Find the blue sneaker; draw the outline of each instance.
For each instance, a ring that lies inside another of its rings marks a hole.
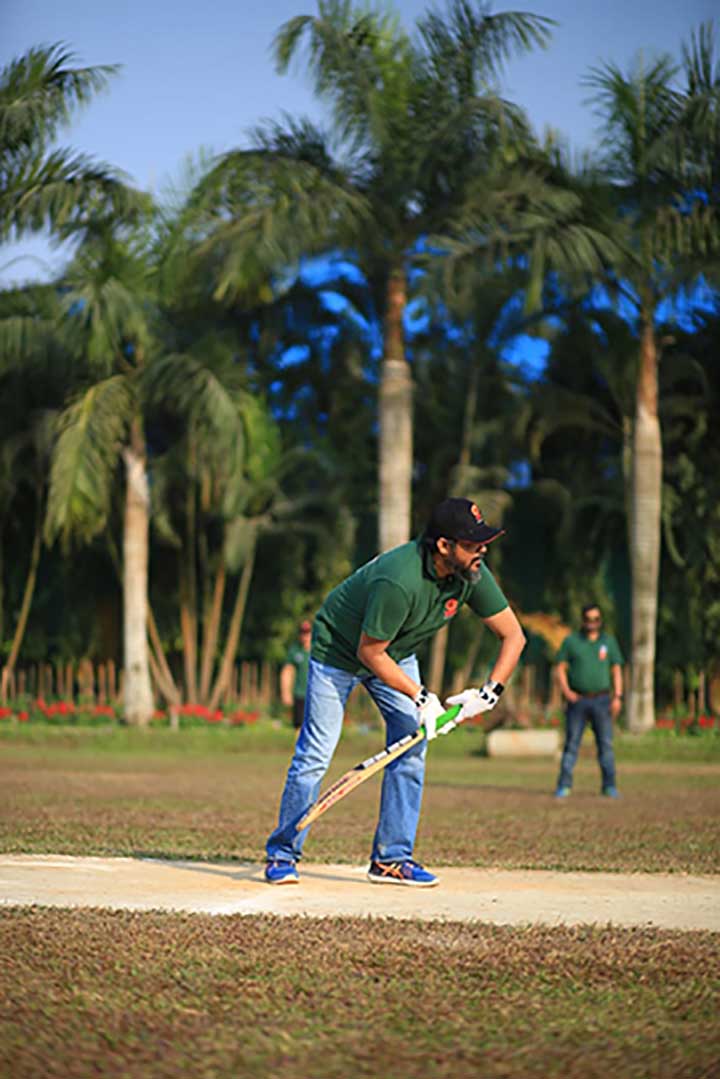
[[[411,859],[385,862],[372,861],[367,874],[368,879],[373,883],[394,884],[423,887],[432,887],[439,883],[438,877],[428,871]]]
[[[264,875],[267,883],[275,885],[299,883],[299,876],[294,862],[286,860],[274,859],[266,863]]]
[[[562,786],[556,789],[554,796],[557,799],[563,799],[569,797],[571,792],[571,788]]]
[[[609,786],[602,789],[602,795],[610,798],[617,799],[621,797],[617,788],[613,786]]]

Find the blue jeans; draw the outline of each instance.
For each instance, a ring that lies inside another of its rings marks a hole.
[[[376,703],[386,724],[386,745],[416,730],[418,725],[416,707],[409,697],[389,687],[375,676],[360,677],[310,659],[304,720],[288,772],[280,806],[278,825],[266,842],[267,857],[299,861],[309,827],[297,833],[295,825],[317,799],[322,780],[329,766],[341,733],[346,702],[353,688],[360,682]],[[387,766],[383,772],[380,813],[371,853],[372,860],[404,860],[412,856],[422,800],[427,742],[423,740]],[[416,656],[410,656],[398,664],[414,681],[420,682]]]
[[[610,713],[610,698],[608,693],[597,697],[581,697],[577,702],[567,704],[565,739],[557,787],[571,787],[574,767],[587,720],[591,724],[596,744],[598,762],[601,770],[603,789],[616,786],[614,753],[612,744],[613,738],[613,725]]]

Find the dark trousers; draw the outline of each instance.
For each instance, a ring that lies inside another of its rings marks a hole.
[[[601,772],[603,789],[616,786],[613,744],[613,725],[610,713],[610,697],[608,693],[595,697],[580,697],[578,701],[567,705],[566,716],[565,739],[557,787],[571,788],[573,773],[586,723],[591,724],[596,743],[597,757]]]

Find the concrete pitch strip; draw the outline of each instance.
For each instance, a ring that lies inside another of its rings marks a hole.
[[[301,884],[269,887],[263,880],[262,866],[137,858],[74,857],[51,855],[0,855],[0,906],[28,905],[195,912],[219,915],[344,916],[480,922],[511,925],[567,925],[592,924],[720,931],[720,876],[697,877],[678,874],[622,874],[451,868],[439,868],[440,886],[429,889],[375,885],[366,880],[366,866],[301,864]]]

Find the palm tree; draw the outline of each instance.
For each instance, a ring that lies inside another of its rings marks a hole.
[[[0,680],[0,697],[4,699],[19,657],[31,609],[40,562],[53,422],[63,403],[71,377],[70,363],[60,344],[56,330],[58,299],[51,286],[33,285],[0,291],[0,354],[3,362],[0,371],[0,400],[3,406],[0,421],[0,613],[5,604],[2,590],[4,533],[8,524],[20,525],[30,538],[27,569],[7,659]],[[23,567],[17,560],[13,566],[15,574]],[[28,516],[33,522],[27,527]]]
[[[148,366],[143,379],[144,394],[160,425],[179,431],[154,464],[156,524],[160,536],[179,551],[180,613],[185,688],[188,699],[216,707],[229,684],[243,621],[259,535],[270,522],[273,504],[277,501],[277,483],[281,461],[278,429],[260,399],[249,393],[244,365],[235,351],[218,335],[199,338],[187,352],[158,354]],[[231,608],[224,643],[221,634],[224,603],[231,578],[240,574]]]
[[[524,283],[526,273],[518,269],[488,274],[475,267],[475,273],[465,272],[463,295],[454,297],[448,309],[442,308],[427,340],[421,338],[413,343],[415,378],[418,395],[416,406],[418,459],[427,463],[423,476],[420,521],[427,517],[434,503],[447,495],[466,495],[480,504],[489,520],[499,523],[512,498],[507,488],[516,416],[523,403],[498,355],[506,341],[528,326],[518,305],[512,302]],[[446,626],[433,638],[428,669],[428,683],[439,690],[443,687],[450,626]],[[429,274],[426,280],[428,298],[436,296],[437,274]],[[457,431],[456,438],[447,439],[447,431]]]
[[[686,52],[687,88],[677,86],[678,68],[667,55],[646,64],[641,58],[627,75],[611,63],[593,70],[588,80],[602,122],[606,148],[605,167],[614,189],[618,218],[624,233],[628,257],[616,264],[616,288],[637,310],[639,349],[632,445],[631,556],[632,578],[632,681],[629,714],[629,727],[639,732],[655,725],[654,680],[662,507],[662,439],[658,411],[658,367],[664,346],[657,331],[659,303],[682,284],[690,287],[710,261],[711,252],[720,245],[720,232],[712,198],[717,176],[718,132],[717,111],[720,106],[720,68],[714,69],[711,30],[706,27],[694,40],[694,47]]]
[[[306,122],[286,120],[257,131],[253,149],[228,153],[211,173],[196,201],[208,210],[200,252],[212,259],[218,297],[229,301],[242,295],[253,275],[264,274],[301,255],[340,246],[353,251],[375,291],[376,308],[383,325],[384,348],[379,381],[379,546],[384,550],[409,538],[412,465],[412,377],[405,351],[403,320],[408,300],[408,267],[424,237],[442,230],[471,185],[479,186],[491,163],[523,142],[528,132],[519,111],[501,99],[492,87],[507,57],[547,42],[550,21],[534,15],[509,12],[491,15],[485,6],[464,0],[450,0],[444,13],[431,12],[418,22],[414,35],[407,34],[389,9],[364,9],[346,0],[319,0],[317,16],[295,16],[280,29],[274,46],[278,69],[283,73],[306,45],[306,65],[318,97],[329,105],[332,119],[331,138]]]
[[[74,55],[60,44],[32,48],[0,70],[0,243],[47,227],[56,235],[85,226],[93,215],[111,212],[125,216],[139,208],[143,197],[128,187],[122,174],[110,167],[63,147],[52,147],[60,129],[68,124],[77,108],[87,105],[119,69],[114,66],[76,67]]]
[[[101,226],[85,240],[63,278],[63,320],[57,329],[79,361],[85,384],[60,415],[53,453],[45,530],[48,543],[58,536],[66,549],[73,540],[88,542],[107,527],[118,469],[122,462],[125,470],[122,557],[124,632],[124,710],[127,723],[141,725],[149,722],[153,708],[147,640],[148,538],[150,508],[146,450],[139,381],[153,343],[151,268],[142,238],[123,238]]]
[[[705,25],[685,51],[686,87],[677,87],[678,69],[666,55],[646,65],[641,58],[628,75],[610,63],[593,70],[588,79],[602,123],[605,153],[599,165],[573,175],[557,152],[538,157],[513,189],[512,234],[530,253],[529,308],[539,304],[547,269],[557,270],[574,294],[601,281],[616,299],[620,296],[636,310],[638,353],[631,449],[632,679],[628,724],[637,731],[654,726],[654,670],[661,513],[662,444],[658,412],[658,365],[663,345],[656,329],[659,304],[681,285],[691,286],[700,273],[713,273],[713,253],[720,243],[717,214],[719,70],[714,61],[712,28]],[[450,268],[499,249],[492,203],[463,210],[447,243]]]

